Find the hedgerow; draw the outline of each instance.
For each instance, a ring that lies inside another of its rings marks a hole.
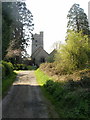
[[[2,78],[6,77],[7,76],[12,74],[13,72],[13,67],[12,63],[4,61],[0,62],[2,63],[1,68],[2,66]]]

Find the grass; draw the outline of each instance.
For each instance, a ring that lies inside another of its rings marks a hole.
[[[43,86],[46,82],[47,80],[51,80],[52,78],[45,74],[39,69],[38,68],[35,72],[35,73],[37,80],[38,84],[41,86]]]
[[[45,85],[47,81],[52,80],[52,78],[47,75],[39,69],[38,68],[35,72],[37,83],[38,81],[38,84],[41,88],[43,93],[51,102],[51,103],[55,105],[55,110],[58,111],[58,107],[57,106],[59,105],[57,104],[55,99],[53,99],[53,96],[48,92],[44,86]]]
[[[57,111],[56,107],[57,109],[57,104],[55,104],[56,102],[54,98],[53,100],[53,98],[45,88],[44,86],[48,80],[52,80],[52,78],[47,75],[39,69],[38,68],[35,72],[36,79],[38,83],[38,84],[41,88],[41,89],[43,93],[45,97],[46,95],[46,99],[47,97],[51,102],[53,104],[56,106],[55,111]],[[50,117],[52,117],[51,114]]]
[[[62,118],[72,118],[72,119],[76,118],[80,119],[81,118],[88,120],[90,119],[90,93],[88,88],[87,85],[83,87],[81,86],[80,85],[81,82],[77,81],[79,82],[72,81],[74,82],[70,81],[61,81],[57,82],[53,81],[53,79],[44,73],[39,69],[35,71],[36,76],[38,83],[41,87],[43,91],[45,96],[50,99],[50,100],[55,107],[55,109],[59,115],[61,119]]]
[[[2,97],[4,97],[7,93],[7,92],[14,81],[15,81],[16,77],[17,74],[14,72],[12,74],[6,77],[2,80]]]

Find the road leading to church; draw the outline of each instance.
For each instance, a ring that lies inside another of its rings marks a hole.
[[[34,73],[34,71],[20,71],[18,74],[16,81],[13,84],[13,85],[8,93],[8,95],[3,99],[2,106],[2,114],[3,118],[47,118],[51,117],[53,118],[58,117],[54,110],[53,109],[53,108],[50,102],[46,100],[46,99],[43,95],[40,88],[37,83],[36,80]]]

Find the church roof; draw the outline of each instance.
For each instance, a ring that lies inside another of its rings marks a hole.
[[[48,55],[49,55],[41,46],[35,50],[34,53],[32,53],[31,57],[35,56],[36,57],[42,50]]]
[[[55,49],[49,54],[52,55],[57,53],[57,50]]]

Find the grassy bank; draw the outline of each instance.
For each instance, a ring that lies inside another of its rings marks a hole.
[[[51,80],[52,78],[45,74],[39,69],[38,68],[35,72],[35,73],[37,80],[38,84],[41,86],[42,86],[48,81],[46,80]]]
[[[6,94],[8,90],[14,81],[15,81],[16,77],[17,74],[14,72],[12,74],[5,77],[2,81],[2,96],[3,98]]]
[[[74,81],[70,80],[66,81],[59,81],[59,82],[52,80],[52,78],[48,76],[39,69],[35,71],[36,77],[39,84],[43,90],[45,95],[49,98],[54,105],[56,110],[58,113],[61,119],[62,118],[83,118],[87,120],[90,119],[90,100],[89,83],[89,79],[87,78],[82,81],[84,82],[78,81]],[[85,85],[83,86],[82,87],[82,82]],[[86,83],[85,81],[86,79]]]

